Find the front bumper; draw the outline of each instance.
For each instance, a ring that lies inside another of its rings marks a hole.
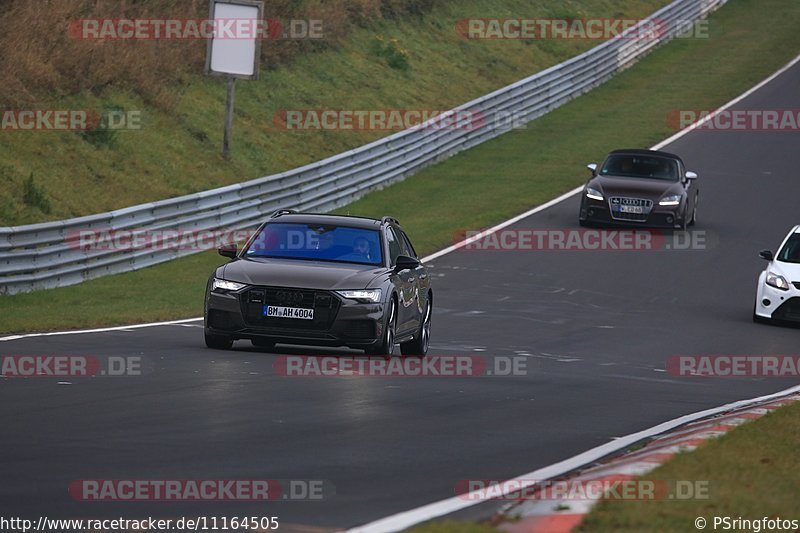
[[[280,287],[248,287],[238,292],[223,292],[207,291],[204,318],[205,333],[227,336],[235,340],[240,339],[262,340],[278,343],[326,346],[344,346],[359,349],[367,348],[380,342],[383,333],[384,303],[360,303],[342,298],[330,291],[286,288]],[[287,305],[273,300],[277,291],[291,292],[304,295],[304,299],[293,306],[314,308],[314,320],[263,317],[263,305]]]
[[[619,216],[612,216],[607,200],[602,201],[589,199],[584,195],[581,204],[579,218],[581,222],[589,224],[622,226],[631,227],[648,227],[678,229],[684,225],[684,205],[663,207],[656,204],[647,215],[636,219],[624,219]]]
[[[800,289],[797,289],[791,282],[789,290],[781,290],[766,284],[764,280],[766,274],[762,273],[760,277],[755,306],[755,314],[760,317],[778,322],[789,323],[796,323],[800,324]]]

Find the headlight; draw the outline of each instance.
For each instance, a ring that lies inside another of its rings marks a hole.
[[[212,290],[235,291],[245,288],[246,284],[214,278],[212,285]]]
[[[659,203],[660,206],[675,206],[680,204],[681,200],[681,195],[670,195],[672,196],[667,196],[661,199]]]
[[[767,272],[766,283],[771,286],[777,288],[781,290],[789,290],[789,285],[787,281],[783,276],[771,272]]]
[[[585,191],[586,195],[588,198],[600,201],[604,200],[602,193],[597,190],[593,188],[587,187]]]
[[[382,292],[381,289],[368,289],[364,290],[349,290],[337,291],[337,294],[345,298],[365,302],[371,302],[376,303],[381,301],[381,296]]]

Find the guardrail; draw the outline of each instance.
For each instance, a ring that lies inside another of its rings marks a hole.
[[[0,295],[71,285],[97,277],[139,269],[197,252],[193,250],[142,246],[138,248],[91,247],[84,249],[67,242],[67,237],[81,231],[131,231],[134,235],[173,229],[184,231],[253,228],[279,207],[290,207],[305,211],[327,211],[350,203],[368,192],[401,180],[430,165],[509,131],[514,126],[505,119],[509,116],[528,122],[603,83],[660,44],[673,38],[683,22],[699,20],[728,0],[677,0],[652,15],[650,19],[659,21],[660,36],[653,39],[624,38],[638,30],[634,26],[619,38],[607,41],[569,60],[458,107],[448,113],[466,111],[481,118],[483,126],[474,129],[436,128],[433,121],[392,135],[361,147],[300,168],[230,186],[99,214],[55,222],[0,228]]]

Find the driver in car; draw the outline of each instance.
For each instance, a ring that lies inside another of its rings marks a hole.
[[[354,240],[352,247],[352,252],[339,259],[343,260],[361,262],[372,262],[371,253],[371,248],[367,238],[359,237]]]

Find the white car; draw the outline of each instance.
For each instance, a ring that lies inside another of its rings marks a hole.
[[[768,322],[772,321],[789,322],[800,322],[800,224],[791,230],[783,241],[776,256],[769,250],[762,250],[759,255],[769,262],[766,269],[760,274],[758,284],[753,316],[754,322]]]

